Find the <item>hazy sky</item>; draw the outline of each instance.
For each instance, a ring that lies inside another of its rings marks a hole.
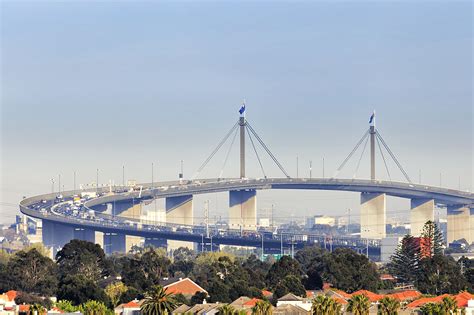
[[[313,177],[322,176],[322,158],[325,157],[325,176],[331,175],[368,127],[368,119],[373,109],[377,111],[377,128],[414,181],[418,182],[420,169],[423,183],[441,186],[473,190],[473,122],[472,5],[471,1],[333,2],[177,2],[87,1],[79,2],[1,1],[1,92],[2,176],[0,221],[12,220],[22,196],[50,192],[52,178],[61,173],[66,190],[73,187],[72,173],[77,170],[77,183],[92,182],[99,167],[101,183],[111,179],[121,183],[122,165],[126,166],[126,177],[142,181],[151,181],[151,162],[155,162],[155,179],[175,179],[183,158],[186,177],[190,177],[238,118],[238,109],[243,98],[247,100],[247,118],[290,174],[296,176],[296,155],[300,156],[299,176],[308,176],[308,161],[313,160]],[[259,208],[267,208],[274,203],[279,215],[300,217],[316,213],[344,214],[347,208],[358,209],[358,195],[353,193],[307,192],[259,193]],[[212,215],[226,214],[226,194],[197,198],[195,208],[200,212],[204,198],[210,198]],[[219,175],[225,154],[224,149],[200,176],[215,177]],[[236,142],[223,175],[237,177],[238,150]],[[248,177],[262,177],[252,149],[248,147]],[[391,215],[407,214],[408,202],[389,201]],[[348,164],[339,177],[353,177],[359,154]],[[263,162],[269,177],[282,175],[266,156]],[[356,177],[367,178],[369,160],[366,152]],[[389,163],[393,179],[403,179],[394,164]],[[382,161],[378,159],[378,177],[387,178]]]

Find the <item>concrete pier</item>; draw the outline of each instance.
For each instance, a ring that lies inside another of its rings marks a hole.
[[[470,244],[474,242],[474,208],[471,209],[465,206],[460,205],[458,206],[448,206],[447,211],[447,239],[448,243],[450,243],[457,240],[464,239]]]
[[[62,247],[73,239],[74,239],[74,227],[58,223],[54,223],[43,219],[42,229],[42,233],[43,245],[56,248]]]
[[[229,191],[229,228],[232,229],[253,230],[257,230],[257,205],[256,190],[240,190],[236,191]]]
[[[166,222],[170,223],[186,225],[194,225],[193,216],[193,195],[184,195],[186,196],[170,197],[166,198],[165,204],[166,214]],[[175,249],[181,247],[186,247],[194,250],[194,243],[188,242],[168,240],[168,249]]]
[[[424,224],[428,221],[434,221],[434,208],[435,204],[433,199],[415,198],[417,199],[411,199],[411,208],[410,217],[411,231],[411,235],[416,236],[420,236],[422,232]]]
[[[361,237],[364,238],[381,239],[386,237],[386,194],[382,193],[361,193],[361,208],[360,213],[361,233]]]

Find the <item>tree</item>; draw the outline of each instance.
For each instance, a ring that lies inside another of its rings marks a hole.
[[[207,294],[204,292],[198,291],[191,297],[190,302],[191,305],[202,304],[204,300],[205,299],[207,298]]]
[[[259,300],[261,301],[257,301],[255,305],[252,309],[252,315],[272,315],[273,313],[273,306],[267,301]]]
[[[468,283],[462,274],[459,266],[452,257],[436,255],[434,257],[421,259],[419,265],[419,270],[415,284],[418,290],[423,293],[437,295],[448,293],[454,294],[468,287]]]
[[[84,303],[90,300],[105,301],[108,303],[109,299],[104,290],[99,287],[95,282],[81,275],[70,275],[64,277],[61,281],[59,286],[57,295],[58,299],[62,299],[69,300],[75,305],[79,305]]]
[[[77,307],[73,305],[71,301],[67,300],[60,300],[54,304],[59,309],[66,313],[72,313],[77,311]]]
[[[441,307],[446,314],[457,314],[458,308],[457,302],[454,298],[450,297],[445,297],[442,299],[441,306]]]
[[[7,275],[12,281],[14,285],[11,289],[14,289],[31,293],[36,293],[42,295],[49,296],[53,295],[57,287],[56,266],[52,260],[44,256],[34,248],[28,251],[20,251],[18,252],[10,258],[7,268]]]
[[[425,303],[420,309],[422,315],[444,315],[442,309],[441,304],[435,303]]]
[[[31,305],[30,306],[29,311],[31,315],[41,315],[47,312],[43,305],[39,304],[40,303],[36,303]]]
[[[63,247],[56,255],[56,259],[59,269],[59,276],[62,277],[73,275],[80,275],[86,279],[95,282],[109,274],[105,253],[99,245],[90,242],[74,239]]]
[[[106,315],[108,312],[108,310],[104,303],[97,301],[93,300],[89,300],[81,305],[79,309],[85,315]]]
[[[113,307],[115,307],[119,304],[120,298],[128,289],[123,283],[119,281],[119,282],[112,283],[107,286],[104,291],[110,299],[111,302]]]
[[[154,315],[171,314],[173,310],[177,308],[177,304],[174,300],[172,295],[166,292],[164,288],[160,286],[155,286],[149,291],[145,293],[145,299],[140,308],[142,314],[147,315]]]
[[[369,313],[370,306],[370,302],[368,298],[364,295],[354,295],[349,301],[347,309],[350,312],[354,315],[368,315]]]
[[[297,277],[301,277],[302,273],[301,267],[299,263],[294,259],[288,256],[284,256],[272,265],[266,277],[266,281],[269,288],[275,288],[280,282],[284,278],[289,275],[292,275]]]
[[[218,308],[219,311],[218,315],[234,315],[236,312],[235,308],[232,306],[228,304],[226,304]]]
[[[427,257],[431,258],[436,255],[443,255],[444,241],[443,236],[436,223],[432,221],[427,221],[424,226],[421,234],[420,245],[420,251],[421,257]]]
[[[332,298],[324,295],[318,295],[312,300],[311,314],[318,315],[337,315],[341,314],[341,308],[342,306],[336,301]]]
[[[352,250],[347,248],[338,248],[332,252],[321,256],[314,259],[312,264],[314,265],[316,271],[320,274],[322,279],[336,287],[347,292],[353,292],[362,289],[371,290],[375,290],[378,288],[380,281],[376,266],[364,255],[358,254]]]
[[[398,281],[405,283],[413,283],[416,279],[417,274],[418,270],[419,256],[419,247],[418,243],[414,237],[410,235],[406,235],[401,241],[398,246],[396,252],[391,256],[390,261],[388,268],[391,274],[396,277]]]
[[[398,312],[400,308],[400,302],[396,299],[388,297],[384,297],[379,301],[377,314],[380,315],[398,315]]]
[[[242,266],[247,273],[249,277],[248,285],[252,287],[256,287],[260,289],[266,287],[265,278],[271,266],[271,264],[267,262],[263,262],[254,255],[250,255],[243,263]]]

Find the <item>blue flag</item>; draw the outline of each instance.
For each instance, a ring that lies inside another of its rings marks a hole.
[[[373,121],[375,117],[375,112],[370,116],[369,123],[370,125]]]
[[[245,110],[245,104],[244,102],[239,110],[239,112],[242,116],[244,114]]]

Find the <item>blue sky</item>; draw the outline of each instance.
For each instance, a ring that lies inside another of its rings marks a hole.
[[[325,158],[326,175],[331,175],[365,131],[371,110],[377,110],[377,127],[415,182],[421,169],[422,182],[433,185],[441,185],[473,190],[472,2],[425,1],[411,2],[270,2],[134,2],[128,1],[26,2],[2,1],[1,7],[1,61],[2,211],[10,217],[18,210],[8,205],[17,203],[21,196],[50,191],[50,178],[62,174],[65,188],[72,188],[72,173],[76,169],[79,183],[93,182],[97,167],[103,180],[121,181],[121,165],[126,165],[127,177],[149,182],[151,162],[157,164],[155,178],[176,179],[180,160],[184,159],[186,176],[191,176],[238,117],[237,111],[243,98],[247,101],[247,118],[291,175],[296,175],[296,155],[300,162],[300,174],[308,174],[308,161],[313,160],[314,176],[321,176],[321,159]],[[335,194],[324,192],[288,192],[284,197],[265,191],[259,199],[259,207],[267,207],[274,202],[281,211],[298,215],[328,211],[343,214],[348,207],[357,208],[358,196],[354,194]],[[217,177],[222,165],[225,152],[214,160],[202,175]],[[237,176],[237,150],[235,146],[224,175]],[[248,176],[261,176],[257,163],[249,148]],[[214,212],[224,214],[225,195],[214,201]],[[356,157],[339,176],[352,177],[357,161]],[[269,176],[281,176],[277,169],[266,158],[264,163]],[[358,177],[369,177],[367,154],[358,173]],[[407,209],[407,204],[394,201],[393,209]],[[391,171],[395,179],[403,179],[392,163]],[[384,178],[385,172],[382,166],[377,172]]]

